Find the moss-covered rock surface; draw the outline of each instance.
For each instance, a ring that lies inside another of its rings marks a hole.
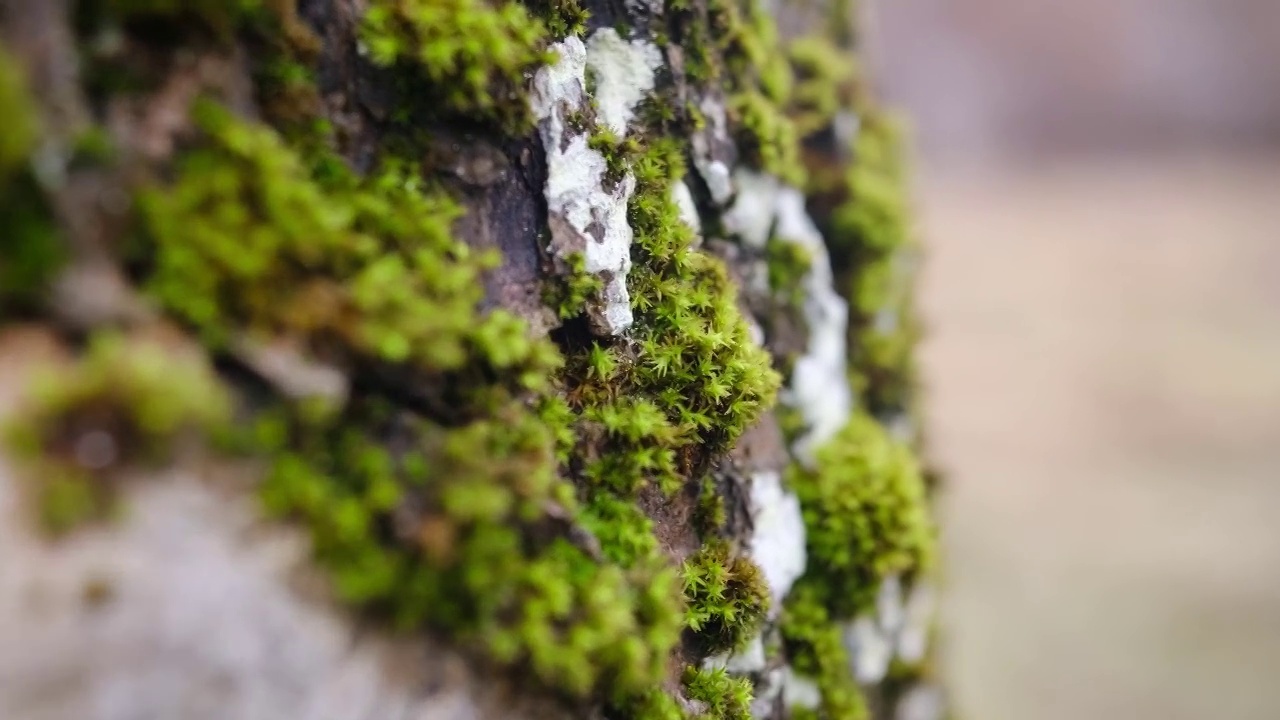
[[[299,530],[328,595],[369,633],[448,648],[468,665],[573,716],[637,720],[894,717],[900,699],[932,682],[930,651],[904,650],[907,633],[929,631],[905,606],[929,588],[936,549],[916,418],[911,278],[916,259],[897,122],[875,103],[859,70],[851,7],[727,0],[622,3],[516,0],[78,0],[60,3],[14,0],[0,18],[0,220],[0,323],[51,330],[71,358],[31,385],[6,422],[6,454],[21,471],[24,498],[49,544],[134,522],[126,488],[146,469],[213,462],[238,468],[234,490],[265,522]],[[409,674],[406,686],[446,682]]]

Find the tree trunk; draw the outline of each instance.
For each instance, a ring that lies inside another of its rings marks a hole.
[[[945,711],[934,675],[932,474],[922,468],[911,352],[917,334],[909,290],[918,251],[909,224],[895,120],[875,104],[858,64],[855,14],[848,2],[492,0],[3,0],[0,64],[0,416],[0,716],[8,718],[784,718],[943,718]]]

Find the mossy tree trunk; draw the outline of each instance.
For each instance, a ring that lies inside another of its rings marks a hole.
[[[932,479],[921,467],[911,353],[916,334],[910,292],[915,259],[894,121],[875,104],[858,64],[855,13],[848,3],[726,0],[3,0],[0,10],[0,415],[0,716],[19,718],[803,718],[941,718],[946,713],[933,672]]]

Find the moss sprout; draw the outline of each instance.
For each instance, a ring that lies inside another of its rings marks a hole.
[[[762,572],[750,559],[732,552],[728,544],[722,541],[711,541],[683,564],[684,589],[688,604],[687,623],[702,647],[710,654],[739,649],[759,632],[770,605],[770,594]]]
[[[693,716],[697,720],[749,720],[753,688],[749,679],[731,677],[723,668],[707,669],[690,667],[686,669],[683,678],[685,693],[689,699],[704,706],[705,710]]]

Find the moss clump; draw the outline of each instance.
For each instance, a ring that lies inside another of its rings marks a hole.
[[[689,439],[714,452],[726,449],[773,403],[781,379],[770,366],[769,355],[754,342],[737,304],[736,290],[718,260],[692,248],[693,232],[681,219],[670,189],[684,174],[684,164],[674,143],[659,140],[639,157],[632,167],[638,184],[627,214],[635,232],[634,265],[628,280],[636,322],[633,335],[641,350],[630,382],[638,392],[652,397],[673,422],[690,429]]]
[[[805,294],[803,282],[812,265],[812,257],[805,245],[771,235],[765,247],[765,257],[769,286],[774,298],[783,303],[786,307],[797,309],[802,305]]]
[[[386,67],[402,67],[424,82],[431,93],[440,99],[450,114],[485,118],[508,130],[523,131],[533,122],[523,95],[525,80],[540,65],[554,60],[544,50],[548,30],[519,3],[498,0],[373,0],[363,19],[360,36],[373,63]]]
[[[760,569],[747,558],[734,554],[724,541],[714,541],[707,544],[683,564],[684,589],[688,604],[687,625],[708,655],[739,649],[759,632],[770,605],[770,594]]]
[[[787,112],[795,123],[799,134],[804,137],[828,127],[840,110],[850,106],[853,99],[858,72],[855,64],[847,50],[842,50],[821,34],[796,39],[786,49],[795,79],[794,88],[788,100]]]
[[[590,14],[587,10],[582,7],[578,0],[524,0],[524,4],[530,8],[544,22],[551,37],[558,39],[562,39],[570,35],[581,35],[585,32],[587,20]]]
[[[313,352],[348,359],[362,379],[369,365],[406,369],[440,390],[429,406],[431,420],[397,408],[361,382],[349,407],[317,415],[295,408],[262,418],[255,443],[276,460],[262,491],[265,505],[277,515],[298,518],[310,528],[317,558],[330,572],[339,596],[403,628],[430,626],[477,645],[500,663],[528,669],[545,685],[571,695],[637,692],[659,682],[683,625],[677,573],[643,544],[627,567],[593,558],[563,527],[578,513],[572,489],[557,474],[572,442],[569,406],[545,393],[561,360],[552,344],[530,338],[523,322],[501,311],[480,315],[481,273],[494,259],[477,257],[449,231],[459,208],[405,165],[386,161],[364,178],[323,152],[308,164],[267,128],[243,123],[216,106],[202,106],[196,115],[205,140],[181,159],[173,185],[146,190],[139,201],[150,262],[139,270],[148,292],[220,350],[237,332],[293,337]]]
[[[0,47],[0,101],[6,109],[3,121],[3,131],[0,135],[0,172],[7,178],[25,167],[29,156],[37,140],[38,119],[30,97],[22,68]]]
[[[788,470],[787,482],[800,499],[807,532],[808,568],[802,582],[820,589],[825,605],[835,618],[849,618],[871,606],[883,579],[891,575],[910,575],[927,567],[932,560],[934,536],[921,473],[909,448],[893,440],[879,423],[864,413],[857,413],[842,430],[817,452],[814,470],[794,466]]]
[[[752,685],[749,679],[731,677],[723,668],[705,669],[688,667],[683,676],[684,687],[687,698],[693,702],[702,704],[706,709],[692,716],[696,720],[747,720],[751,719]]]
[[[792,709],[792,717],[809,717],[825,720],[865,720],[869,716],[864,698],[850,671],[849,659],[838,627],[833,621],[823,603],[823,593],[817,591],[814,585],[801,582],[789,595],[785,603],[780,627],[790,662],[796,672],[815,679],[821,694],[821,704],[818,711]]]
[[[603,288],[603,281],[597,276],[586,273],[585,258],[581,253],[573,253],[565,259],[566,272],[558,274],[557,277],[547,283],[543,295],[544,303],[556,310],[559,319],[565,320],[581,315],[588,300],[596,297]]]
[[[76,22],[81,29],[96,28],[109,21],[119,23],[133,29],[140,30],[161,40],[172,41],[172,28],[197,27],[224,37],[229,36],[241,20],[259,11],[274,0],[78,0],[75,6]]]
[[[27,406],[5,429],[6,442],[14,453],[28,462],[37,491],[41,521],[48,532],[62,534],[89,520],[106,518],[115,507],[114,490],[107,476],[117,469],[137,464],[165,462],[171,457],[174,441],[185,432],[220,433],[230,420],[230,399],[201,357],[178,355],[155,343],[109,335],[94,337],[83,357],[68,371],[39,374],[32,382]]]
[[[621,720],[688,720],[676,697],[667,691],[656,689],[653,689],[629,698],[615,705],[607,716]]]
[[[477,319],[474,308],[484,293],[479,273],[496,262],[496,256],[477,256],[450,235],[450,225],[461,211],[446,195],[429,190],[410,168],[390,161],[369,177],[357,177],[333,159],[310,168],[269,129],[244,123],[217,106],[202,105],[196,118],[208,137],[206,144],[182,157],[173,186],[149,189],[139,199],[150,266],[143,285],[150,294],[217,348],[240,332],[299,338],[316,350],[339,348],[358,359],[410,367],[422,377],[440,379],[450,405],[494,403],[497,391],[513,394],[542,387],[559,361],[553,347],[530,341],[522,322],[502,310]],[[493,376],[504,379],[498,386],[464,381]]]
[[[570,352],[565,375],[577,381],[566,392],[570,405],[579,415],[580,456],[586,458],[580,473],[591,487],[606,489],[627,500],[646,485],[655,484],[670,495],[701,474],[701,465],[715,454],[727,449],[773,401],[780,381],[765,352],[752,341],[736,302],[736,294],[720,261],[692,248],[694,234],[681,219],[669,189],[684,173],[677,145],[664,140],[650,147],[622,146],[615,148],[624,167],[633,172],[638,185],[627,212],[635,235],[632,270],[627,277],[635,319],[629,345],[595,342]]]
[[[740,147],[751,164],[793,185],[800,186],[804,185],[805,175],[800,159],[799,137],[794,124],[779,105],[760,92],[746,91],[735,95],[730,99],[729,110],[739,129],[737,136]]]
[[[0,47],[0,106],[6,109],[0,123],[0,225],[5,231],[4,249],[0,256],[0,318],[15,311],[26,311],[36,305],[49,282],[64,262],[65,250],[43,193],[30,169],[29,159],[37,141],[38,117],[28,91],[22,69]]]
[[[668,568],[627,569],[598,561],[548,528],[545,513],[549,503],[572,509],[572,490],[557,478],[552,431],[517,404],[489,418],[449,428],[366,402],[350,408],[344,416],[315,428],[293,421],[285,434],[285,448],[263,489],[265,503],[276,513],[301,517],[311,527],[318,561],[330,569],[341,597],[390,618],[401,628],[436,627],[483,648],[498,662],[528,668],[545,685],[577,696],[607,688],[611,692],[641,691],[663,677],[667,656],[679,637],[681,615],[674,573]],[[396,437],[400,452],[390,453],[375,436]]]
[[[892,117],[867,111],[855,147],[855,162],[849,166],[841,188],[843,201],[834,214],[829,240],[837,273],[845,278],[850,307],[850,351],[851,379],[873,414],[881,415],[908,410],[914,377],[911,355],[919,332],[901,265],[913,249],[900,131]],[[882,312],[896,320],[891,325],[876,321]]]

